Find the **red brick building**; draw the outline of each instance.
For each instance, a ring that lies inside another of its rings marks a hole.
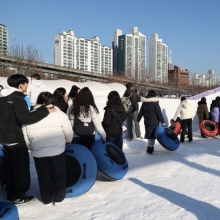
[[[184,87],[189,85],[189,71],[187,69],[183,70],[182,70],[177,66],[174,65],[173,69],[171,64],[168,64],[168,83],[171,85],[176,85],[178,89],[179,88],[182,89]]]

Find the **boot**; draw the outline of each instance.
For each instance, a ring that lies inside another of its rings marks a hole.
[[[203,138],[207,138],[202,132],[201,133],[201,137]]]
[[[146,153],[151,154],[153,153],[154,149],[154,147],[147,147]]]

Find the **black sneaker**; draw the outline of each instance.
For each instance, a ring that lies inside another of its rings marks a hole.
[[[12,201],[13,204],[18,206],[21,205],[27,204],[33,201],[34,200],[34,196],[25,196],[24,198],[20,199],[16,199]]]

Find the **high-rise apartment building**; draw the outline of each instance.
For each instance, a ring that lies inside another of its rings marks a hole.
[[[162,43],[162,39],[159,39],[157,34],[155,33],[151,35],[151,39],[149,45],[149,75],[150,81],[154,81],[163,83],[168,82],[168,47],[166,44]]]
[[[8,55],[8,33],[7,29],[5,25],[0,24],[0,55]]]
[[[85,71],[91,71],[89,72],[108,74],[112,74],[113,64],[112,57],[113,59],[113,51],[110,47],[106,46],[102,46],[98,37],[96,36],[90,40],[80,37],[76,37],[73,31],[69,31],[61,34],[56,34],[55,39],[54,57],[54,61],[55,65],[65,66],[68,67]]]
[[[123,74],[123,73],[127,76],[131,76],[132,78],[139,79],[143,78],[146,74],[146,36],[145,36],[140,32],[139,32],[137,27],[134,27],[130,29],[130,33],[128,34],[123,35],[121,30],[117,29],[114,34],[113,51],[113,63],[114,69],[113,69],[115,73]]]
[[[211,87],[211,86],[215,86],[219,85],[219,82],[218,75],[216,75],[214,74],[214,70],[208,70],[206,76],[205,74],[199,75],[198,73],[194,73],[193,77],[192,78],[193,83],[196,85]]]

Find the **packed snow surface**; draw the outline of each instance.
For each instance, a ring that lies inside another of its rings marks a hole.
[[[189,143],[187,139],[182,143],[177,151],[172,152],[165,149],[156,141],[155,151],[152,155],[146,154],[147,140],[134,139],[133,141],[127,141],[125,136],[123,149],[129,164],[129,170],[126,176],[122,180],[114,181],[110,181],[106,179],[99,174],[93,187],[86,193],[78,197],[67,199],[57,206],[45,206],[40,200],[38,181],[33,160],[30,156],[31,166],[31,187],[27,194],[32,195],[36,197],[32,203],[18,207],[20,220],[40,219],[51,220],[69,220],[76,219],[91,220],[89,219],[98,220],[109,219],[113,220],[120,219],[138,219],[175,220],[179,219],[190,220],[212,220],[220,219],[220,162],[220,140],[215,138],[200,138],[198,127],[198,120],[195,114],[193,121],[193,142]],[[100,84],[95,82],[79,83],[75,83],[64,80],[59,80],[55,81],[44,81],[53,90],[61,86],[64,87],[69,91],[73,83],[81,88],[88,86],[92,91],[95,97],[96,103],[100,111],[100,117],[103,118],[104,111],[103,111],[108,93],[113,90],[117,90],[122,97],[125,87],[116,83],[112,84]],[[162,98],[158,100],[168,126],[170,120],[174,115],[179,103],[179,99],[166,99]],[[5,187],[3,187],[0,196],[0,200],[5,201],[6,195]],[[208,107],[212,101],[219,93],[207,97]],[[193,107],[195,113],[198,101],[190,101]],[[6,79],[0,76],[0,84],[6,85]],[[144,136],[143,119],[140,123],[142,136]]]

